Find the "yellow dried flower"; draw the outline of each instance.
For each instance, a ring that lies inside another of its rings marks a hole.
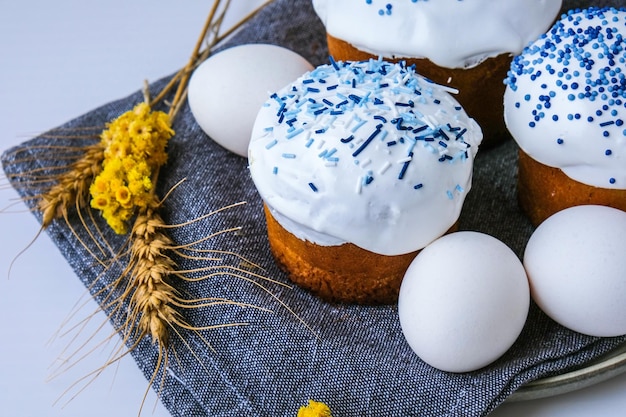
[[[127,232],[126,222],[132,217],[137,207],[145,207],[153,189],[152,178],[155,171],[167,161],[166,145],[168,141],[174,134],[169,117],[166,113],[151,110],[149,104],[141,103],[108,124],[106,129],[101,133],[101,143],[105,148],[102,172],[95,179],[90,187],[91,207],[100,211],[111,228],[120,235]]]
[[[307,406],[301,406],[298,412],[297,417],[332,417],[331,410],[326,404],[312,400],[309,400]]]
[[[131,193],[128,187],[124,186],[117,188],[115,195],[116,200],[124,207],[126,205],[131,202]]]
[[[109,182],[106,181],[99,177],[96,177],[92,184],[93,187],[95,191],[99,194],[103,194],[107,192],[109,187]]]
[[[107,199],[102,197],[98,197],[91,200],[91,206],[96,209],[101,210],[102,210],[106,209],[108,205],[108,201]]]

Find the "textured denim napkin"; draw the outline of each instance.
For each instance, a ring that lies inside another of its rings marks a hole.
[[[270,283],[264,284],[277,298],[253,282],[221,275],[196,283],[174,282],[189,297],[221,297],[268,308],[274,312],[238,306],[216,306],[185,314],[188,321],[198,326],[245,322],[249,325],[203,331],[202,335],[212,349],[195,333],[183,331],[172,339],[177,359],[172,358],[165,373],[158,376],[155,388],[161,390],[161,399],[173,416],[295,416],[299,406],[311,398],[328,403],[336,416],[485,416],[522,385],[530,381],[579,367],[625,343],[626,338],[598,338],[583,336],[555,324],[533,304],[527,324],[517,342],[501,359],[484,369],[464,374],[452,374],[439,371],[423,363],[409,348],[402,335],[395,306],[359,307],[324,303],[304,291]],[[246,200],[245,204],[170,233],[180,244],[192,242],[227,227],[243,226],[239,232],[220,235],[202,244],[205,249],[232,249],[264,268],[263,274],[285,284],[287,280],[273,263],[266,238],[261,202],[250,179],[246,160],[220,148],[200,130],[186,106],[174,123],[176,134],[169,147],[169,162],[160,175],[159,192],[161,196],[183,178],[187,179],[165,201],[162,213],[168,224],[179,224],[229,204]],[[504,241],[521,256],[532,229],[516,205],[516,147],[510,140],[503,145],[480,152],[476,162],[473,191],[468,195],[460,223],[461,229],[484,231]],[[313,11],[309,0],[278,0],[265,9],[227,44],[273,43],[289,47],[316,64],[327,62],[324,29]],[[8,176],[44,165],[42,152],[29,145],[59,142],[51,138],[73,129],[100,126],[143,100],[139,92],[105,105],[63,125],[63,130],[54,130],[5,153],[2,162]],[[63,222],[55,222],[47,231],[78,275],[102,304],[106,293],[96,293],[115,277],[115,270],[100,277],[101,270]],[[148,377],[157,364],[157,351],[148,339],[143,341],[133,355],[138,365]],[[566,1],[563,9],[589,5],[624,4],[624,2],[598,1]],[[12,184],[23,196],[33,193],[15,176]],[[198,262],[176,257],[181,269],[198,268]],[[121,248],[124,238],[108,234],[106,238]],[[151,85],[155,92],[167,82],[167,77]],[[228,255],[226,261],[236,266],[242,261]]]

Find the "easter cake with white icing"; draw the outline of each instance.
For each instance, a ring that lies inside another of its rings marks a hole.
[[[562,4],[562,0],[510,0],[504,1],[474,0],[313,0],[314,7],[326,29],[329,53],[337,60],[358,60],[381,56],[389,60],[401,59],[415,65],[418,73],[440,84],[446,84],[459,90],[458,99],[469,115],[477,120],[485,134],[484,144],[496,144],[508,137],[502,114],[502,97],[504,90],[502,83],[513,55],[520,53],[527,44],[543,33],[554,23]]]
[[[265,206],[270,245],[275,258],[293,281],[329,301],[369,304],[394,303],[397,299],[400,283],[408,266],[418,251],[454,227],[471,184],[473,161],[482,138],[482,131],[445,88],[417,75],[412,67],[374,59],[361,62],[335,62],[317,67],[271,96],[261,109],[254,124],[249,151],[249,167],[252,178]]]
[[[505,103],[505,118],[507,126],[519,147],[518,197],[522,208],[536,226],[554,213],[572,206],[591,204],[604,205],[626,210],[626,41],[626,9],[602,8],[570,11],[543,36],[529,46],[513,60],[506,82]]]

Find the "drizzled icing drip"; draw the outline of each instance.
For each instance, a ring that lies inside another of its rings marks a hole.
[[[604,8],[591,8],[583,10],[572,10],[554,25],[552,29],[514,58],[506,81],[505,106],[505,119],[509,129],[522,149],[539,162],[562,169],[568,176],[582,183],[604,188],[626,189],[626,71],[626,9]]]
[[[374,252],[385,254],[399,254],[415,251],[441,235],[457,220],[466,192],[470,189],[472,162],[482,137],[479,127],[469,118],[447,90],[415,74],[414,69],[378,60],[351,63],[335,62],[321,66],[304,75],[293,84],[272,95],[260,111],[255,124],[249,151],[250,168],[253,179],[261,195],[283,226],[297,235],[322,244],[338,244],[347,241]]]

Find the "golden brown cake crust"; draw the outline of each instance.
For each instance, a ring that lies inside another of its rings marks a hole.
[[[380,255],[347,243],[340,246],[320,246],[298,238],[283,228],[274,218],[265,205],[265,213],[267,221],[268,236],[272,253],[278,264],[295,284],[308,290],[326,301],[366,305],[389,304],[397,302],[400,285],[406,270],[418,252],[395,256]]]
[[[483,131],[483,146],[495,145],[510,137],[505,125],[503,115],[503,98],[505,87],[503,82],[510,67],[511,57],[505,53],[496,57],[488,59],[476,67],[467,69],[451,69],[438,66],[426,59],[410,58],[400,58],[410,65],[415,64],[417,73],[439,84],[450,86],[459,90],[455,97],[470,116],[475,119]],[[348,61],[359,61],[377,57],[356,48],[347,42],[327,34],[327,38],[329,53],[335,60]]]
[[[578,182],[570,178],[559,169],[547,166],[536,161],[523,151],[519,149],[518,178],[518,199],[521,208],[531,220],[532,224],[536,226],[553,214],[569,207],[581,205],[601,205],[613,207],[626,211],[626,190],[608,189],[595,187]]]

